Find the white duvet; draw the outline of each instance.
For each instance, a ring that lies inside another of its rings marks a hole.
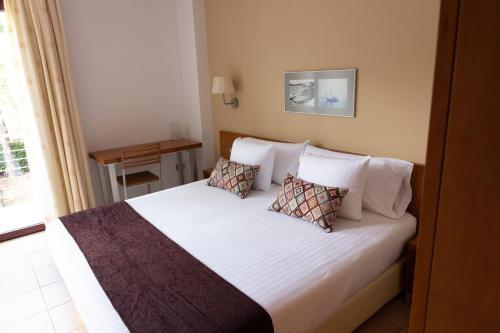
[[[375,279],[399,257],[405,244],[415,233],[416,219],[407,213],[398,221],[367,211],[363,211],[363,221],[336,220],[333,233],[326,233],[311,223],[266,210],[276,197],[279,186],[274,185],[270,192],[253,191],[243,200],[228,192],[207,186],[205,180],[194,183],[136,198],[127,201],[136,211],[166,235],[234,286],[258,303],[270,314],[276,332],[311,332],[316,328],[342,304],[369,283]],[[128,331],[94,276],[83,255],[60,221],[56,220],[48,225],[47,232],[51,249],[56,263],[85,324],[90,333],[115,333]]]

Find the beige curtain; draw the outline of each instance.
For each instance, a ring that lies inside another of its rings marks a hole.
[[[42,157],[51,197],[51,213],[46,213],[47,217],[59,216],[89,208],[95,205],[85,148],[69,65],[60,7],[58,0],[5,0],[5,9],[8,22],[17,40],[31,100],[35,123],[40,143],[39,151]]]

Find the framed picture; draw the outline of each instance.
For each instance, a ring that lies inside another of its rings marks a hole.
[[[315,71],[293,72],[285,72],[284,77],[284,85],[285,107],[285,112],[324,115],[338,116],[345,117],[355,117],[355,99],[356,77],[356,69],[350,69]]]

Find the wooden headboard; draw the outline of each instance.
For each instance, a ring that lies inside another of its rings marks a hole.
[[[423,191],[423,178],[425,166],[421,164],[414,163],[411,179],[412,193],[412,199],[408,207],[407,211],[419,219],[420,215],[420,208]],[[219,131],[220,152],[221,156],[229,160],[232,145],[235,139],[239,137],[252,137],[271,141],[286,142],[270,138],[266,138],[253,135],[246,134],[227,131]],[[357,153],[348,152],[325,148],[329,150],[348,153],[357,154]]]

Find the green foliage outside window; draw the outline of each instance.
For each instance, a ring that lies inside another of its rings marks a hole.
[[[20,171],[20,173],[29,173],[28,161],[26,158],[26,153],[24,145],[24,142],[20,140],[15,141],[11,142],[10,141],[9,146],[11,150],[11,153],[14,159],[20,159],[16,161],[17,167],[24,167]],[[5,157],[1,145],[0,146],[0,177],[6,177],[6,170]]]

